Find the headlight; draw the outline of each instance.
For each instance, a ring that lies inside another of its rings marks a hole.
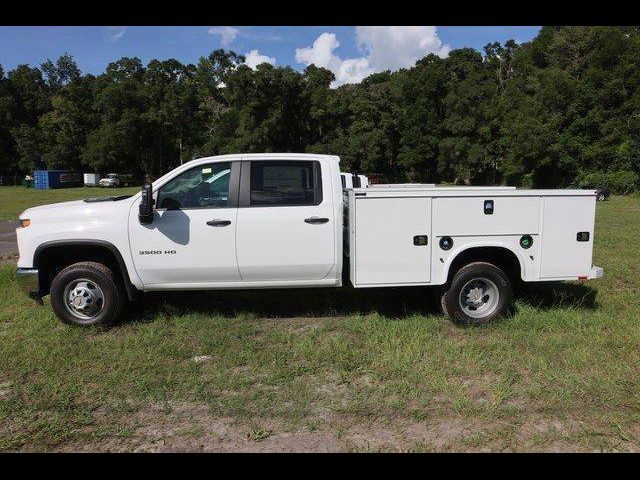
[[[19,225],[19,227],[24,228],[29,227],[31,223],[30,219],[19,219],[18,223]]]

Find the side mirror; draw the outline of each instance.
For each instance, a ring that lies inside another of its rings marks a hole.
[[[152,183],[144,183],[142,187],[142,191],[141,200],[139,207],[139,222],[146,225],[152,223],[153,219],[153,200]]]

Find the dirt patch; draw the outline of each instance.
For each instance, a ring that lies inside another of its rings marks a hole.
[[[344,443],[327,431],[285,431],[281,421],[274,419],[261,420],[259,430],[267,432],[266,438],[252,436],[251,432],[258,428],[254,425],[236,421],[232,418],[213,415],[207,405],[181,403],[169,405],[152,405],[141,409],[129,416],[116,419],[110,417],[109,413],[103,410],[95,412],[102,420],[118,421],[121,430],[128,432],[124,438],[114,437],[107,438],[88,444],[65,445],[63,450],[70,451],[154,452],[181,451],[224,452],[328,452],[341,451],[345,449]]]
[[[276,328],[299,334],[321,328],[327,322],[327,318],[309,317],[298,317],[294,318],[261,318],[256,324],[259,331],[263,331],[269,329]]]
[[[345,446],[343,442],[336,438],[333,434],[326,432],[319,431],[317,432],[303,432],[285,433],[271,436],[266,440],[255,445],[246,450],[243,448],[235,451],[283,452],[311,452],[324,453],[345,451]]]
[[[9,253],[0,254],[0,264],[13,264],[17,263],[19,256],[18,252],[7,252]]]
[[[435,450],[443,450],[451,444],[478,431],[479,427],[474,422],[457,418],[437,420],[435,423],[413,423],[408,425],[404,428],[404,432],[405,439],[412,443],[418,443]]]
[[[466,387],[468,396],[472,401],[482,403],[486,403],[492,401],[492,395],[487,386],[483,382],[479,382],[474,379],[469,379],[462,382],[465,387]]]
[[[395,429],[389,426],[376,422],[372,422],[365,425],[359,425],[351,428],[345,433],[343,437],[350,450],[371,451],[391,451],[404,450],[406,447],[406,442],[402,441],[402,434]]]
[[[492,391],[497,385],[499,381],[499,377],[493,374],[485,374],[480,376],[463,378],[460,382],[461,386],[466,390],[466,394],[469,399],[474,402],[483,403],[493,402],[497,400],[494,396]]]
[[[394,452],[419,451],[517,451],[564,452],[597,451],[639,451],[635,430],[627,432],[629,438],[622,438],[603,425],[592,425],[585,419],[551,417],[540,413],[528,412],[513,418],[463,417],[451,411],[434,410],[428,419],[418,421],[399,416],[374,416],[363,421],[362,415],[352,415],[327,409],[322,416],[315,412],[312,419],[318,421],[311,427],[288,428],[286,419],[278,417],[243,419],[217,415],[205,404],[182,403],[154,404],[137,409],[131,406],[114,408],[104,407],[93,411],[94,423],[73,434],[73,439],[53,449],[65,451],[138,452],[320,452],[371,451]]]
[[[4,382],[0,382],[0,400],[3,400],[9,397],[11,390],[12,382],[8,381]]]

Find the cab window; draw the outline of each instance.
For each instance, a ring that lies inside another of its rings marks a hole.
[[[255,161],[251,163],[250,188],[250,206],[277,206],[318,205],[322,200],[321,180],[319,162],[311,161]]]
[[[191,169],[179,175],[160,188],[158,195],[157,204],[159,209],[215,208],[228,206],[229,184],[231,173],[231,162],[202,165]]]

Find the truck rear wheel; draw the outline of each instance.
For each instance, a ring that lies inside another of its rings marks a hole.
[[[457,324],[464,325],[484,325],[503,315],[511,305],[512,297],[512,287],[508,276],[499,268],[492,264],[484,262],[473,262],[462,267],[454,276],[450,286],[441,297],[441,306],[444,313]]]
[[[92,326],[97,325],[105,327],[112,325],[118,318],[121,313],[126,302],[126,295],[119,281],[108,267],[100,263],[94,262],[80,262],[69,266],[58,273],[51,284],[50,293],[52,307],[57,317],[64,323],[81,326]]]

